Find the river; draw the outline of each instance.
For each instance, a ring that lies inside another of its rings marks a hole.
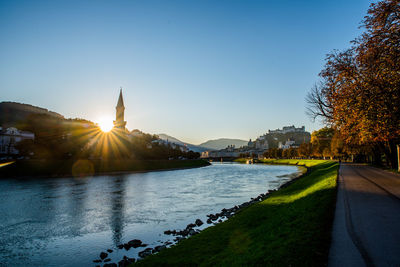
[[[214,163],[210,166],[190,169],[80,178],[59,178],[53,179],[37,178],[25,180],[13,179],[0,179],[0,266],[94,266],[93,260],[99,258],[100,252],[110,249],[115,251],[108,256],[116,263],[125,255],[137,258],[137,253],[144,248],[121,250],[115,246],[133,239],[139,239],[153,247],[174,237],[162,234],[166,229],[182,229],[199,218],[205,223],[201,228],[209,226],[206,222],[207,214],[219,212],[224,208],[231,208],[271,189],[275,189],[290,179],[287,175],[299,172],[298,166],[252,165],[229,163]]]

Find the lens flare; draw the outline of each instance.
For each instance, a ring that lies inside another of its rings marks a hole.
[[[103,132],[107,132],[111,131],[113,127],[113,123],[111,118],[107,117],[103,117],[105,118],[102,118],[98,120],[98,124],[100,128]]]

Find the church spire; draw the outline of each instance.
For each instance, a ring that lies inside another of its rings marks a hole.
[[[118,107],[124,107],[124,105],[122,93],[122,88],[120,88],[120,92],[118,101],[117,106]]]
[[[125,110],[122,93],[122,89],[121,87],[116,109],[116,119],[114,122],[114,126],[115,128],[124,129],[125,131],[126,121],[124,121],[124,110]]]

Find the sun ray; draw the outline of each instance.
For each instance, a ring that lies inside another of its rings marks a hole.
[[[97,122],[100,128],[103,132],[110,132],[113,128],[114,127],[112,119],[109,117],[103,117],[99,119],[98,122]]]

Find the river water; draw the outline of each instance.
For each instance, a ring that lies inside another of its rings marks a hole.
[[[115,246],[133,239],[139,239],[153,247],[174,237],[162,234],[166,229],[182,229],[199,218],[205,223],[201,228],[207,227],[206,214],[219,212],[224,208],[229,208],[247,201],[270,189],[275,189],[290,179],[286,176],[300,171],[296,166],[260,165],[251,165],[228,163],[215,163],[207,167],[191,169],[81,178],[33,179],[26,180],[10,179],[0,180],[0,266],[94,266],[93,260],[99,258],[99,253],[109,248],[115,251],[108,256],[116,264],[124,255],[137,258],[137,253],[144,248],[120,250]]]

